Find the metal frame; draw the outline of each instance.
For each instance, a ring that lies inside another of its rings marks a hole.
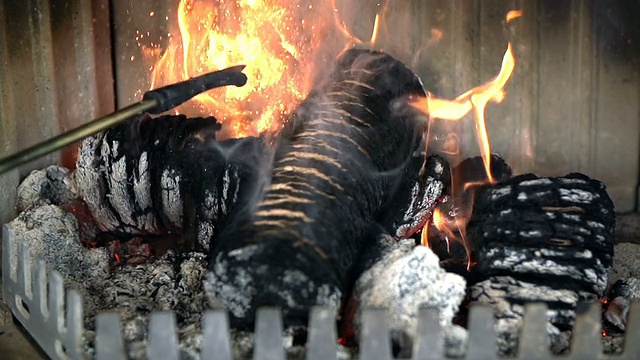
[[[82,348],[83,327],[82,322],[83,305],[81,295],[76,290],[65,290],[60,272],[47,270],[44,260],[30,258],[28,245],[24,243],[9,225],[4,225],[2,233],[2,287],[4,300],[14,315],[51,359],[86,359],[91,357]],[[623,355],[604,355],[602,351],[600,311],[598,304],[592,304],[578,313],[574,331],[571,355],[553,356],[549,353],[546,326],[546,306],[542,304],[526,305],[524,324],[520,337],[518,360],[567,359],[593,360],[640,359],[640,341],[626,341]],[[469,328],[469,341],[465,360],[498,360],[492,308],[485,306],[474,306],[470,309]],[[279,309],[265,308],[257,312],[253,360],[285,359],[282,335],[282,321]],[[311,312],[306,360],[337,359],[337,334],[334,315],[328,309],[314,308]],[[392,360],[391,347],[384,309],[369,309],[363,313],[363,331],[359,359],[376,360]],[[159,311],[151,314],[147,353],[149,359],[178,360],[179,355],[175,313]],[[201,359],[232,360],[227,314],[223,311],[212,311],[203,313],[203,342],[206,346],[201,351]],[[445,360],[443,339],[436,309],[422,309],[419,315],[418,335],[415,341],[413,359]],[[96,360],[126,360],[119,317],[114,313],[102,313],[96,317]],[[627,328],[627,339],[638,339],[640,335],[640,302],[632,305]]]

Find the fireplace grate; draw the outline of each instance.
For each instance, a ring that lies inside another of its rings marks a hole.
[[[62,276],[56,271],[47,272],[44,260],[31,258],[27,244],[21,242],[10,226],[4,225],[2,235],[2,288],[5,302],[14,315],[51,359],[85,359],[89,357],[82,346],[82,299],[78,291],[64,289]],[[526,310],[517,360],[548,359],[636,359],[640,351],[640,341],[626,341],[623,355],[605,355],[602,348],[600,310],[597,303],[578,308],[571,354],[567,356],[552,356],[548,351],[545,315],[546,306],[541,304],[529,304]],[[465,359],[486,360],[498,359],[495,334],[493,330],[493,311],[487,306],[472,306],[469,317],[469,342]],[[336,359],[337,339],[334,316],[329,309],[315,308],[311,313],[306,360]],[[255,330],[254,359],[284,359],[281,316],[277,309],[266,308],[258,310]],[[363,313],[363,327],[359,358],[371,360],[392,360],[389,334],[383,309],[371,309]],[[175,315],[171,312],[156,312],[151,315],[147,352],[149,359],[179,360]],[[200,359],[232,359],[226,312],[211,310],[203,314],[203,345]],[[420,312],[418,334],[412,359],[445,359],[443,338],[436,309],[425,309]],[[118,314],[104,313],[96,317],[96,338],[95,359],[126,359]],[[632,305],[627,328],[627,339],[640,339],[640,302]]]

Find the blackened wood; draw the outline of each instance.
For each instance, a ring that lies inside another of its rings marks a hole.
[[[518,335],[518,329],[522,322],[524,304],[532,302],[545,302],[548,307],[546,314],[549,323],[547,329],[554,351],[561,351],[569,345],[567,332],[573,326],[577,305],[582,302],[595,301],[603,295],[607,282],[607,274],[612,265],[615,219],[613,204],[603,184],[582,174],[573,173],[563,177],[551,178],[541,178],[532,174],[520,175],[493,185],[487,185],[477,190],[473,213],[467,227],[467,234],[474,250],[472,257],[477,263],[473,270],[476,283],[471,286],[470,297],[473,301],[492,305],[496,310],[496,325],[501,353],[513,353]]]
[[[215,118],[187,118],[181,115],[168,115],[152,118],[145,114],[83,141],[76,174],[80,194],[87,203],[102,230],[122,234],[163,234],[169,232],[176,232],[198,244],[200,249],[208,249],[210,239],[236,203],[243,195],[240,184],[256,178],[263,157],[268,155],[264,142],[258,138],[250,138],[218,142],[215,137],[220,127]]]
[[[487,187],[478,192],[472,217],[466,229],[477,251],[477,271],[489,275],[509,275],[539,278],[544,284],[554,283],[558,285],[601,294],[606,286],[606,274],[612,263],[615,221],[613,204],[602,183],[581,174],[574,173],[560,178],[540,178],[531,174],[518,176],[495,185]]]
[[[253,321],[255,308],[271,304],[282,307],[285,320],[290,323],[305,321],[310,305],[325,305],[337,309],[346,290],[353,278],[353,264],[367,243],[367,233],[373,222],[383,210],[382,206],[394,195],[399,176],[413,153],[418,149],[423,129],[408,110],[403,110],[395,106],[398,99],[407,95],[424,93],[418,78],[400,62],[385,54],[352,49],[341,56],[333,73],[314,87],[307,99],[298,106],[280,138],[275,150],[270,183],[254,209],[235,219],[214,240],[210,266],[211,273],[205,285],[211,296],[228,308],[236,325],[248,325]]]
[[[412,157],[408,166],[402,171],[395,195],[383,205],[384,212],[380,217],[380,221],[384,226],[387,233],[392,234],[399,238],[408,238],[418,232],[431,217],[434,208],[439,200],[450,184],[450,171],[448,163],[438,155],[430,155],[425,159],[423,153]]]
[[[193,136],[184,146],[183,151],[172,160],[181,170],[184,177],[180,184],[180,192],[184,200],[184,235],[196,240],[199,249],[208,251],[211,240],[218,231],[224,227],[236,207],[245,207],[253,202],[269,152],[268,146],[261,138],[253,137],[238,139],[230,139],[219,142],[212,138],[208,139],[200,139]]]

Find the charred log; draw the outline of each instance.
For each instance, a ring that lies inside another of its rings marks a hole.
[[[451,184],[447,186],[445,194],[436,208],[444,218],[444,221],[450,224],[457,224],[456,219],[468,219],[472,213],[476,190],[482,189],[480,185],[490,182],[481,156],[466,158],[456,166],[451,169]],[[441,260],[441,264],[446,270],[469,277],[467,251],[463,242],[452,239],[463,239],[467,236],[456,231],[457,226],[451,226],[451,233],[438,229],[432,221],[428,228],[428,245],[438,256]],[[492,154],[490,158],[490,169],[492,178],[498,181],[506,180],[512,176],[512,169],[500,155]],[[473,186],[465,186],[470,183]]]
[[[83,141],[75,174],[79,193],[90,209],[101,230],[116,234],[162,234],[177,232],[183,235],[188,234],[206,249],[215,228],[225,220],[240,195],[240,183],[255,177],[256,161],[252,156],[263,156],[266,152],[260,139],[254,138],[216,142],[216,132],[221,128],[214,118],[190,118],[168,115],[155,118],[142,115]]]
[[[411,94],[424,94],[419,79],[401,63],[389,56],[378,52],[350,50],[340,58],[333,73],[314,88],[306,100],[298,106],[276,146],[270,182],[254,209],[238,213],[215,239],[211,254],[210,272],[205,287],[212,299],[229,310],[236,326],[250,326],[256,307],[269,305],[280,306],[289,325],[304,322],[312,305],[324,305],[337,309],[347,289],[354,280],[354,264],[360,253],[373,240],[367,234],[375,224],[383,223],[384,207],[396,193],[401,174],[409,165],[411,156],[419,147],[423,130],[409,109],[398,108],[395,100]],[[438,194],[435,189],[423,206],[432,207]]]
[[[485,186],[477,192],[473,215],[468,224],[467,232],[475,248],[474,257],[477,262],[474,272],[483,280],[472,286],[471,295],[472,300],[491,304],[497,309],[497,326],[501,336],[501,352],[512,352],[517,336],[517,326],[522,321],[523,304],[527,302],[544,302],[549,306],[548,317],[551,325],[548,329],[558,351],[566,346],[567,335],[562,331],[569,330],[572,325],[577,303],[585,301],[593,301],[602,296],[607,283],[607,273],[612,265],[615,219],[613,204],[607,193],[603,184],[584,175],[575,173],[560,178],[540,178],[531,174],[518,176],[491,186]]]

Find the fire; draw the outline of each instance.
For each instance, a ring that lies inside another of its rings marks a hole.
[[[465,184],[463,188],[465,191],[474,186],[495,182],[491,169],[491,147],[486,127],[485,110],[489,102],[500,103],[506,96],[504,89],[514,70],[516,62],[511,43],[508,43],[502,62],[500,70],[496,77],[482,85],[471,89],[452,100],[437,98],[430,94],[425,97],[413,101],[411,105],[428,115],[430,123],[437,120],[454,121],[459,121],[473,111],[477,138],[486,174],[486,182],[477,182]],[[470,266],[471,262],[469,244],[466,238],[466,225],[471,212],[473,197],[469,197],[467,201],[472,203],[456,204],[455,207],[467,210],[454,213],[450,218],[439,209],[435,209],[432,220],[434,225],[445,237],[447,242],[452,239],[459,239],[463,242],[467,251]],[[523,15],[521,10],[512,10],[506,16],[507,23]],[[422,236],[423,245],[428,245],[427,232],[428,223],[423,229]]]
[[[348,41],[345,46],[345,50],[354,46],[365,46],[370,48],[374,48],[376,44],[380,30],[382,21],[388,10],[389,2],[388,0],[384,1],[374,19],[373,29],[369,41],[364,41],[351,32],[345,22],[341,19],[336,0],[332,0],[331,4],[332,4],[334,23],[336,27]]]
[[[512,49],[512,45],[509,43],[503,59],[501,69],[498,75],[490,81],[466,92],[452,100],[440,99],[429,95],[414,102],[412,105],[423,112],[428,115],[431,120],[439,119],[451,121],[457,121],[465,117],[469,112],[474,111],[474,116],[476,125],[478,141],[480,146],[480,151],[485,167],[486,174],[490,182],[494,181],[490,169],[490,160],[491,148],[488,135],[486,130],[485,115],[485,108],[490,101],[500,103],[506,95],[504,88],[512,74],[515,67],[515,59]]]
[[[143,48],[147,57],[155,58],[151,78],[151,89],[190,78],[203,73],[241,64],[247,65],[244,72],[248,77],[248,83],[242,87],[230,87],[202,94],[194,98],[202,113],[214,115],[229,131],[229,136],[238,137],[257,135],[266,131],[276,131],[284,123],[284,118],[309,91],[309,80],[315,54],[324,26],[320,21],[314,21],[312,16],[303,19],[296,16],[300,1],[274,0],[241,0],[229,1],[181,0],[177,10],[178,32],[170,34],[168,45],[161,54],[160,48]]]

